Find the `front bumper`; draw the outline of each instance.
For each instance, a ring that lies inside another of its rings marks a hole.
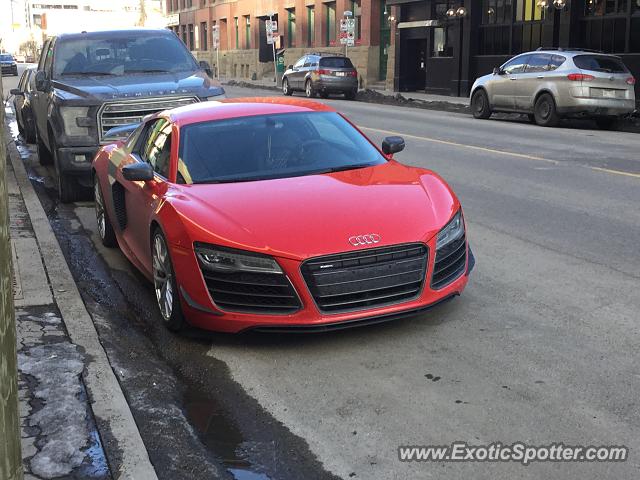
[[[291,314],[252,314],[223,311],[214,304],[209,293],[194,253],[182,247],[171,245],[171,252],[177,279],[180,286],[181,304],[186,317],[193,326],[207,330],[235,333],[251,330],[266,331],[281,331],[318,332],[341,329],[384,322],[407,316],[415,315],[444,301],[461,294],[465,288],[475,260],[467,243],[466,263],[463,274],[441,289],[433,290],[431,284],[435,255],[429,255],[423,289],[416,298],[396,304],[339,313],[324,313],[319,310],[301,272],[301,262],[289,259],[277,258],[278,262],[295,289],[302,304],[302,308]],[[435,239],[427,245],[431,252],[435,252]]]
[[[79,181],[86,180],[88,186],[91,184],[91,169],[92,161],[98,149],[97,145],[87,147],[58,147],[58,165],[62,174],[80,177]]]

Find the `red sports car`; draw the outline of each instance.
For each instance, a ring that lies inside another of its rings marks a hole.
[[[120,246],[125,255],[154,285],[160,312],[169,330],[179,330],[186,323],[209,330],[236,332],[247,330],[322,331],[378,322],[416,313],[463,292],[474,262],[465,234],[464,216],[458,199],[443,179],[429,170],[401,165],[392,156],[405,147],[402,137],[386,137],[380,150],[349,121],[328,106],[304,100],[263,98],[201,103],[162,112],[145,119],[126,139],[102,147],[93,161],[96,213],[100,237],[106,246]]]

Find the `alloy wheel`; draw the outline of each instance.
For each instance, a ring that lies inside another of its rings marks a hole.
[[[159,308],[164,320],[168,322],[171,318],[173,309],[173,274],[166,243],[162,236],[158,234],[154,237],[153,254],[153,270],[154,284],[157,301]]]

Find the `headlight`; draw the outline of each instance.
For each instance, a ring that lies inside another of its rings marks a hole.
[[[89,128],[85,126],[79,126],[78,119],[86,119],[90,107],[70,107],[64,106],[60,108],[61,116],[63,121],[65,133],[70,136],[89,136]]]
[[[236,272],[240,271],[260,273],[268,273],[281,274],[282,270],[274,259],[270,256],[236,250],[216,248],[215,246],[207,246],[196,243],[195,248],[196,254],[202,266],[208,269],[223,272]]]
[[[440,249],[450,243],[460,238],[465,232],[464,222],[463,222],[461,213],[459,210],[451,221],[437,234],[436,249]]]

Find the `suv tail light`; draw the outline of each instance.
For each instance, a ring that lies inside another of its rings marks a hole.
[[[589,74],[576,73],[572,73],[567,76],[567,78],[571,81],[591,81],[595,78],[594,76]]]
[[[319,69],[318,72],[319,75],[331,75],[331,71],[326,69]]]
[[[626,79],[626,83],[630,85],[635,85],[636,81],[636,79],[632,76]]]

